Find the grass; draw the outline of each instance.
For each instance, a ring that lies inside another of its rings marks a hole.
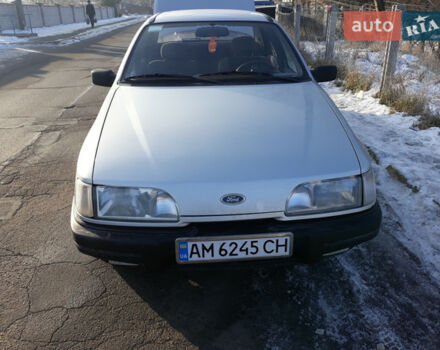
[[[419,188],[409,183],[406,177],[398,170],[391,165],[390,165],[385,168],[391,177],[400,182],[410,189],[413,193],[417,193],[419,192]]]
[[[323,35],[323,25],[321,21],[317,20],[307,17],[303,17],[302,19],[301,28],[301,32],[300,36],[302,41],[310,41],[325,40],[324,36]]]
[[[427,41],[425,42],[421,41],[417,42],[412,42],[408,41],[406,42],[402,42],[400,48],[401,52],[413,55],[419,58],[422,64],[428,68],[431,71],[436,74],[440,74],[440,45],[436,41],[431,42]]]
[[[433,115],[428,106],[428,101],[426,97],[421,94],[408,93],[404,87],[405,78],[401,76],[396,76],[394,80],[394,86],[377,95],[379,102],[392,108],[392,110],[413,116],[419,116],[419,119],[412,126],[421,130],[433,127],[440,127],[440,116]],[[315,59],[304,50],[300,51],[308,64],[313,68],[322,65],[336,65],[338,70],[337,79],[336,77],[335,85],[345,90],[355,93],[361,91],[366,91],[370,90],[373,84],[373,78],[358,71],[354,66],[354,62],[344,62],[340,59],[326,60],[321,56]]]
[[[413,124],[413,126],[419,129],[423,130],[428,129],[432,127],[439,127],[440,129],[440,116],[437,116],[426,114],[420,117],[418,121]]]
[[[345,90],[348,90],[354,93],[361,91],[369,91],[372,85],[372,79],[366,75],[359,72],[355,70],[348,70],[345,74],[345,78],[343,82],[343,86]]]
[[[337,60],[327,60],[323,57],[321,56],[314,60],[312,58],[309,54],[305,53],[304,57],[306,61],[310,66],[312,69],[319,66],[328,65],[335,65],[337,68],[337,72],[336,85],[341,86],[343,86],[343,84],[346,79],[348,70],[345,64],[342,63]]]
[[[440,117],[433,115],[427,107],[428,103],[427,99],[422,94],[414,94],[408,93],[402,85],[397,85],[396,87],[387,89],[379,95],[380,103],[389,106],[398,112],[401,112],[413,116],[420,116],[419,120],[412,125],[422,130],[432,127],[440,127]]]
[[[377,165],[380,165],[380,161],[378,157],[374,151],[370,148],[367,146],[365,146],[370,156]]]
[[[308,53],[303,50],[301,52],[304,58],[309,65],[313,68],[323,65],[336,65],[337,69],[337,77],[335,83],[338,87],[342,87],[344,89],[352,92],[367,91],[371,88],[373,82],[371,78],[366,75],[361,73],[354,68],[336,59],[332,60],[327,60],[322,57],[314,60]]]
[[[389,88],[384,91],[379,95],[380,103],[391,107],[396,111],[404,113],[415,116],[418,115],[424,115],[426,112],[427,101],[425,97],[421,95],[417,94],[412,94],[408,93],[402,85],[398,85],[395,87]]]

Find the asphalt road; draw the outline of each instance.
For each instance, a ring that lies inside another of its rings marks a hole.
[[[404,349],[440,349],[440,305],[439,286],[431,279],[418,259],[393,237],[401,229],[396,214],[382,201],[385,219],[382,231],[377,238],[339,257],[329,258],[311,266],[303,265],[274,269],[236,270],[230,271],[152,272],[142,268],[127,268],[115,267],[76,252],[71,236],[69,220],[76,160],[82,142],[96,115],[107,89],[90,86],[90,70],[94,68],[116,68],[136,28],[129,27],[70,47],[49,49],[26,58],[26,67],[0,73],[0,349],[337,349]]]

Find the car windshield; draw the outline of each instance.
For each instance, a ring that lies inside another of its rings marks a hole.
[[[286,36],[276,24],[261,22],[186,22],[180,23],[153,24],[146,27],[140,35],[128,60],[122,78],[122,82],[146,84],[154,83],[158,81],[175,84],[181,82],[193,84],[205,83],[224,84],[241,82],[248,83],[280,83],[310,80],[297,54]]]

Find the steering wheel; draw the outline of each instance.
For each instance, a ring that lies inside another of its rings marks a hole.
[[[262,72],[269,71],[269,72],[274,70],[274,67],[269,63],[261,59],[252,59],[251,61],[245,62],[238,66],[235,70],[237,72],[249,72],[260,71]],[[260,69],[256,70],[256,67],[262,67],[263,69]],[[268,68],[268,70],[266,70],[263,68]]]

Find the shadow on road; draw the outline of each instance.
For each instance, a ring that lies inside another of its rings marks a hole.
[[[182,272],[176,271],[150,272],[143,269],[133,269],[117,268],[118,273],[137,293],[146,302],[175,329],[182,333],[193,344],[202,348],[210,348],[215,347],[228,348],[227,344],[234,348],[257,349],[262,347],[252,321],[248,316],[248,310],[252,310],[258,296],[248,292],[253,289],[252,284],[256,271],[250,270]]]
[[[296,265],[279,268],[223,271],[173,272],[168,271],[151,273],[143,269],[116,268],[119,274],[149,306],[193,344],[203,349],[260,349],[264,348],[289,349],[373,349],[381,342],[388,348],[413,348],[425,343],[428,348],[438,348],[439,340],[435,335],[439,325],[438,294],[425,274],[416,268],[417,264],[408,251],[389,232],[400,229],[395,221],[390,220],[384,224],[384,230],[377,238],[338,257],[324,259],[313,265]]]
[[[337,265],[329,261],[310,266],[297,265],[290,267],[220,271],[222,270],[181,272],[176,271],[150,272],[142,268],[137,269],[115,268],[120,275],[136,292],[151,307],[176,330],[180,332],[193,344],[203,349],[262,349],[272,345],[281,348],[309,349],[315,343],[331,347],[337,344],[327,337],[321,339],[315,334],[316,328],[322,328],[323,316],[319,303],[320,288],[329,292],[328,288],[334,288],[338,283],[348,283],[342,281],[325,286],[335,274],[340,278],[341,271],[331,271]]]

